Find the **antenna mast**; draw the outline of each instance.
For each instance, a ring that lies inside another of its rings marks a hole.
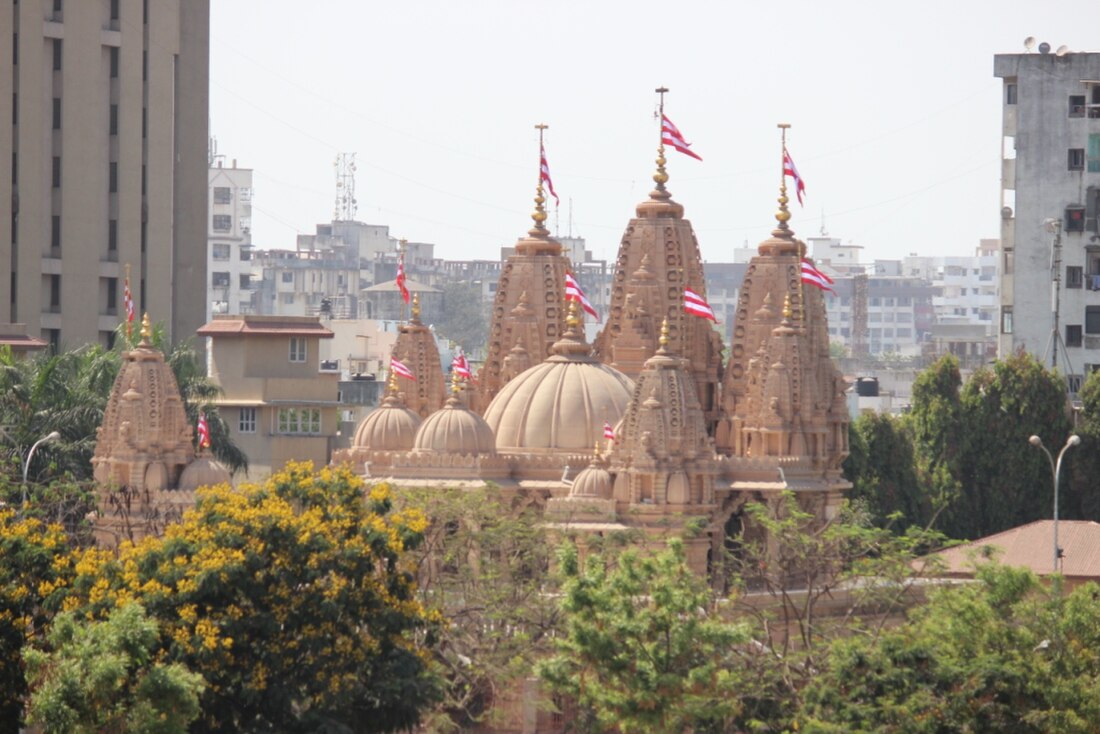
[[[355,174],[357,167],[355,161],[356,153],[339,153],[334,163],[334,167],[336,171],[336,197],[334,217],[334,221],[354,221],[356,217],[357,203],[355,192]]]

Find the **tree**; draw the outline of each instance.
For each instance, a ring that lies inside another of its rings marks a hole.
[[[831,648],[828,662],[806,689],[801,731],[823,734],[894,731],[932,734],[991,731],[1025,734],[1044,732],[1092,732],[1100,730],[1100,616],[1095,600],[1100,588],[1089,583],[1064,596],[1059,579],[1048,589],[1029,571],[984,564],[977,569],[977,583],[946,587],[934,593],[929,604],[915,609],[909,621],[872,640],[857,635],[838,640]]]
[[[1081,437],[1082,443],[1071,451],[1073,458],[1063,470],[1063,476],[1070,480],[1063,485],[1065,516],[1079,519],[1100,520],[1100,494],[1095,491],[1097,478],[1100,474],[1100,370],[1094,370],[1089,375],[1079,393],[1081,409],[1074,432]]]
[[[412,726],[436,694],[428,659],[437,620],[416,601],[414,580],[407,569],[407,551],[420,543],[427,520],[416,510],[391,511],[388,487],[375,486],[364,504],[362,482],[345,468],[313,470],[311,463],[291,464],[259,486],[215,487],[201,492],[196,508],[159,538],[149,537],[136,547],[123,545],[117,558],[105,551],[89,550],[83,558],[66,608],[103,619],[116,606],[138,601],[161,628],[156,654],[201,674],[209,685],[202,697],[202,713],[192,731],[389,732]]]
[[[932,499],[918,479],[912,439],[904,421],[886,414],[872,414],[860,415],[851,425],[852,450],[844,465],[846,477],[854,483],[849,499],[865,502],[876,522],[881,525],[890,524],[901,529],[914,525],[926,526],[932,521],[934,510]]]
[[[63,613],[53,620],[47,635],[50,652],[29,648],[24,654],[32,693],[28,710],[28,722],[41,727],[46,734],[76,734],[127,733],[186,734],[189,725],[199,714],[199,694],[203,687],[202,678],[179,664],[158,662],[154,658],[158,635],[156,623],[148,619],[140,606],[131,604],[112,610],[105,621],[84,621],[69,613]]]
[[[487,309],[483,306],[480,283],[460,281],[449,281],[443,285],[443,313],[435,324],[438,333],[464,347],[468,352],[472,353],[484,346],[488,330]]]
[[[592,556],[581,569],[575,547],[567,545],[559,558],[566,579],[561,603],[566,629],[555,656],[537,666],[540,675],[556,693],[571,696],[594,720],[594,731],[669,732],[720,730],[740,712],[741,684],[733,663],[734,647],[750,642],[746,626],[723,619],[709,589],[687,564],[681,541],[671,540],[666,550],[647,558],[632,550],[624,552],[610,569],[605,558]]]
[[[21,653],[28,641],[40,633],[60,603],[64,588],[73,574],[73,569],[67,537],[58,525],[47,526],[35,518],[18,518],[12,510],[0,510],[0,734],[15,734],[19,732],[27,686],[23,669]]]
[[[498,489],[429,489],[395,490],[396,506],[416,508],[431,519],[423,542],[412,553],[420,599],[428,609],[447,619],[434,649],[436,663],[444,678],[443,696],[425,721],[432,731],[466,731],[500,713],[501,702],[529,677],[536,660],[551,651],[551,640],[560,627],[560,611],[546,599],[551,548],[538,507],[513,506]]]

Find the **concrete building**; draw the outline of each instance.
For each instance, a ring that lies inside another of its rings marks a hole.
[[[338,431],[338,370],[324,369],[320,357],[320,340],[332,338],[333,334],[314,317],[280,317],[249,315],[217,315],[198,331],[198,336],[211,337],[210,378],[223,389],[223,395],[215,402],[228,425],[232,439],[249,457],[249,476],[259,479],[280,468],[289,460],[311,460],[318,466],[328,463]]]
[[[1100,212],[1100,53],[1049,53],[1049,44],[1043,45],[1047,53],[1001,54],[994,56],[994,76],[1003,80],[1001,235],[1003,255],[1000,295],[999,352],[1003,357],[1022,347],[1052,363],[1055,352],[1051,347],[1053,333],[1060,335],[1066,346],[1065,354],[1057,353],[1058,367],[1071,377],[1071,390],[1078,386],[1082,375],[1100,366],[1100,242],[1096,218]],[[1056,239],[1060,247],[1060,258],[1052,257]],[[1058,303],[1056,325],[1054,315],[1053,303]],[[1068,354],[1070,365],[1062,363]]]
[[[337,318],[356,318],[359,313],[360,268],[356,260],[345,257],[344,253],[325,249],[313,250],[257,250],[252,253],[252,295],[254,312],[263,315],[314,316],[326,313]]]
[[[234,159],[231,167],[224,167],[219,159],[209,170],[208,265],[207,320],[214,314],[252,314],[251,276],[252,272],[251,212],[252,206],[252,169],[238,168]]]
[[[137,308],[166,323],[172,339],[188,338],[204,323],[206,282],[207,148],[209,62],[209,0],[108,0],[22,0],[7,9],[0,43],[0,157],[11,162],[11,172],[0,177],[0,201],[11,202],[11,217],[0,218],[0,323],[26,323],[29,335],[42,337],[54,345],[110,344],[122,310],[124,264],[132,264],[131,284]]]

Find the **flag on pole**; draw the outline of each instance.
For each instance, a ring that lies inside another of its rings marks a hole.
[[[684,311],[689,314],[710,320],[717,323],[716,315],[705,299],[690,288],[685,288],[684,293]]]
[[[540,183],[546,183],[549,192],[554,198],[557,205],[560,206],[560,200],[554,189],[550,174],[544,148],[540,143]]]
[[[467,380],[472,379],[472,374],[467,360],[464,354],[460,351],[452,358],[452,371],[459,376]]]
[[[831,286],[835,283],[828,275],[816,268],[812,262],[807,258],[803,258],[801,266],[801,279],[803,283],[812,285],[822,290],[826,290],[831,292],[835,292]]]
[[[390,369],[393,373],[401,377],[415,381],[414,373],[403,363],[391,355]]]
[[[805,186],[786,147],[784,147],[783,154],[783,173],[785,177],[789,176],[793,179],[797,197],[800,205],[804,205],[803,201],[803,197],[805,190]]]
[[[585,311],[598,321],[600,316],[588,300],[580,286],[572,275],[568,271],[565,275],[565,301],[575,301],[580,304]]]
[[[615,437],[614,430],[610,423],[607,421],[605,421],[603,429],[603,437],[607,440],[614,442]]]
[[[126,315],[127,329],[127,337],[132,338],[132,324],[135,318],[136,311],[128,276],[124,281],[124,292],[123,296]]]
[[[405,304],[408,304],[410,300],[410,294],[406,284],[406,277],[404,265],[404,252],[402,252],[399,257],[396,279],[396,282],[401,294],[401,296]]]
[[[211,447],[210,433],[208,424],[204,413],[200,413],[198,419],[197,427],[198,441],[199,450]]]
[[[678,129],[667,116],[662,113],[662,122],[661,139],[662,143],[668,145],[685,154],[698,160],[702,161],[701,157],[689,149],[691,144],[686,142]]]

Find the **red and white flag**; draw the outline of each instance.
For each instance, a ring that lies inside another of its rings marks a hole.
[[[610,423],[607,421],[605,421],[603,429],[603,437],[607,440],[614,442],[615,437],[614,430]]]
[[[135,319],[135,315],[136,311],[128,276],[124,281],[124,292],[123,296],[127,325],[127,338],[132,337],[132,324]]]
[[[556,204],[560,206],[560,200],[554,189],[549,170],[544,147],[540,143],[540,183],[545,183],[550,194],[554,197]]]
[[[798,172],[786,148],[784,146],[783,157],[783,173],[785,177],[789,176],[793,179],[797,197],[800,205],[804,205],[803,201],[803,197],[805,190],[805,185]]]
[[[460,377],[467,380],[472,379],[472,374],[467,360],[464,354],[460,351],[452,358],[452,371]]]
[[[598,321],[599,317],[597,312],[586,297],[583,291],[571,273],[565,273],[565,301],[575,301],[580,304],[585,311]]]
[[[405,304],[408,304],[410,300],[410,294],[406,284],[406,277],[404,263],[404,255],[403,251],[399,257],[396,279],[396,283],[400,291],[403,300]]]
[[[831,286],[834,284],[833,279],[815,267],[813,263],[807,258],[803,258],[801,266],[801,279],[803,283],[812,285],[822,290],[826,290],[831,292],[835,292]]]
[[[689,149],[691,144],[686,142],[677,127],[673,124],[669,118],[662,113],[662,122],[661,139],[662,143],[668,145],[685,154],[698,160],[702,161],[701,157]]]
[[[414,373],[402,362],[391,355],[390,369],[394,374],[407,379],[415,381]]]
[[[210,433],[208,424],[204,413],[200,413],[198,419],[197,427],[198,441],[199,450],[211,447]]]
[[[684,293],[684,311],[689,314],[710,320],[717,323],[716,315],[705,299],[690,288],[685,288]]]

